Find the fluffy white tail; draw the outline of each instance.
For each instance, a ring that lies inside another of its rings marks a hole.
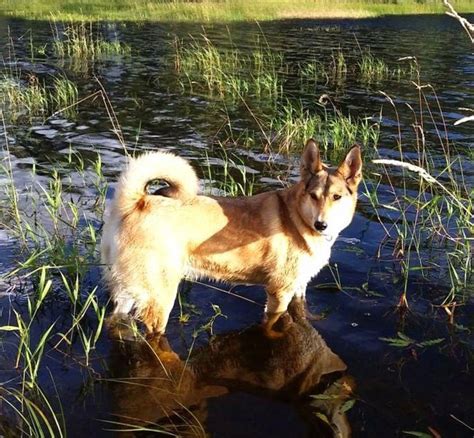
[[[115,198],[115,205],[122,217],[132,212],[136,208],[145,206],[146,187],[149,182],[155,180],[165,180],[169,185],[171,189],[167,192],[173,197],[179,199],[188,199],[196,196],[198,189],[198,179],[195,172],[189,163],[184,159],[170,153],[162,152],[150,152],[130,160],[128,166],[122,173],[117,186]]]

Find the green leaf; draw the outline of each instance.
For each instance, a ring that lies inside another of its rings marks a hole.
[[[349,399],[343,404],[341,408],[341,412],[344,413],[351,409],[354,405],[356,400],[354,399]]]
[[[396,338],[389,338],[381,337],[378,339],[388,343],[391,346],[400,348],[404,348],[409,346],[410,344],[411,346],[411,342],[402,339]]]
[[[397,332],[398,337],[401,339],[406,341],[410,343],[414,343],[415,342],[414,340],[410,338],[406,335],[401,332]]]
[[[316,395],[310,395],[311,398],[318,400],[333,400],[339,397],[338,395],[319,394],[318,394]]]
[[[407,435],[414,436],[421,438],[433,438],[432,435],[424,432],[414,431],[403,431],[403,433]]]
[[[314,414],[324,422],[329,425],[330,425],[330,422],[327,416],[324,414],[320,412],[317,412]]]
[[[423,348],[426,347],[428,347],[439,344],[444,341],[444,338],[438,338],[430,340],[429,340],[418,343],[416,345]]]
[[[0,330],[5,331],[18,331],[19,329],[19,327],[15,326],[11,326],[5,325],[7,326],[2,326],[1,325]]]

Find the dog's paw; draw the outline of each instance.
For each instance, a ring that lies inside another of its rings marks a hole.
[[[262,327],[263,327],[264,335],[270,339],[278,339],[284,337],[286,332],[291,326],[293,323],[293,319],[289,313],[285,311],[286,312],[274,314],[266,314]]]
[[[106,319],[105,324],[107,331],[109,337],[114,340],[134,341],[140,337],[138,329],[135,323],[128,315],[122,314],[113,314]]]

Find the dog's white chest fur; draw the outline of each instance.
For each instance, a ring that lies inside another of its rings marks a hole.
[[[295,295],[301,297],[305,296],[306,287],[309,281],[318,274],[323,267],[328,264],[331,252],[331,248],[335,239],[329,241],[325,239],[320,239],[310,246],[312,253],[310,254],[301,255],[298,269],[299,273],[298,278],[298,284],[296,288]]]

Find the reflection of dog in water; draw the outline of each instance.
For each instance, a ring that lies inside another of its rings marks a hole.
[[[220,396],[233,391],[241,391],[291,402],[306,420],[313,436],[324,436],[344,437],[350,436],[350,429],[346,415],[340,408],[350,396],[353,383],[348,376],[339,376],[347,367],[340,358],[332,352],[321,337],[305,318],[304,302],[300,299],[292,299],[287,312],[275,324],[274,329],[282,332],[280,336],[274,339],[267,337],[257,325],[241,331],[216,336],[208,345],[196,351],[184,362],[167,345],[164,337],[154,338],[149,342],[116,343],[110,369],[114,375],[113,393],[116,407],[115,420],[119,423],[153,427],[183,436],[205,436],[205,426],[208,410],[206,399]],[[310,398],[310,394],[323,394],[322,397]]]
[[[293,297],[304,297],[307,283],[329,260],[332,245],[340,232],[350,224],[355,210],[362,165],[359,147],[355,146],[348,153],[337,169],[330,169],[322,163],[317,145],[313,140],[309,140],[302,155],[300,182],[286,189],[267,192],[253,196],[236,198],[197,196],[198,182],[194,169],[183,159],[168,153],[157,152],[143,155],[132,160],[121,176],[108,218],[104,226],[101,248],[105,276],[108,281],[114,306],[114,319],[124,315],[132,314],[142,321],[150,333],[163,333],[176,297],[178,284],[184,276],[212,278],[225,281],[265,285],[267,294],[267,329],[284,312]],[[152,195],[147,193],[147,187],[152,180],[162,180],[169,184]]]

